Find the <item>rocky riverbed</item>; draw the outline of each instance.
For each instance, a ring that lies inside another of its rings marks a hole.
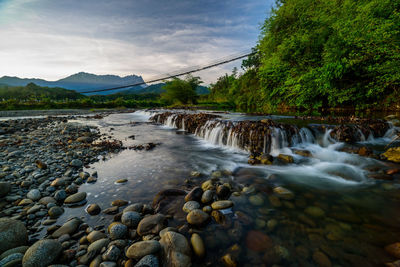
[[[394,217],[400,200],[398,183],[400,172],[397,164],[388,163],[371,172],[386,177],[368,188],[374,198],[364,195],[363,191],[347,190],[344,195],[333,190],[302,188],[297,185],[284,185],[279,174],[274,174],[264,179],[257,169],[241,168],[234,171],[222,169],[204,173],[194,170],[188,173],[185,180],[178,186],[169,186],[153,196],[148,196],[153,202],[138,202],[133,199],[123,199],[118,194],[114,195],[108,208],[106,204],[93,201],[85,191],[80,190],[81,184],[95,184],[102,175],[85,168],[123,150],[148,151],[164,145],[157,142],[124,146],[121,140],[115,140],[110,133],[101,132],[97,127],[74,123],[74,117],[48,117],[50,118],[0,121],[0,266],[225,266],[378,266],[385,263],[389,266],[398,266],[400,255],[398,217]],[[84,212],[93,218],[96,223],[87,223],[85,214],[71,218],[60,224],[57,219],[72,207],[85,207]],[[385,214],[371,214],[371,209],[382,204],[383,198],[386,202]],[[122,187],[128,183],[127,179],[119,179],[114,182]],[[375,157],[372,151],[361,156]],[[103,220],[105,215],[111,218],[111,222]],[[314,157],[310,151],[304,158]],[[246,123],[243,127],[257,128]],[[293,162],[285,162],[289,168]]]

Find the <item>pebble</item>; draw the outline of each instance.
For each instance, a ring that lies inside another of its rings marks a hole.
[[[109,227],[109,229],[108,229],[110,237],[112,240],[123,239],[125,238],[128,232],[128,229],[126,225],[119,223],[112,223]]]
[[[74,167],[78,168],[83,166],[83,162],[82,161],[78,159],[75,159],[71,161],[69,165],[73,167]]]
[[[138,212],[132,211],[126,211],[128,212],[124,212],[121,217],[121,222],[125,225],[130,228],[136,228],[142,218],[140,214]]]
[[[143,257],[134,267],[159,267],[159,262],[156,256],[152,255],[147,255]]]
[[[0,198],[3,197],[4,197],[10,192],[11,188],[11,184],[7,182],[0,182]]]
[[[321,208],[314,206],[310,206],[308,207],[304,210],[306,214],[307,214],[313,217],[322,217],[326,214],[325,213]]]
[[[128,258],[137,259],[137,260],[147,255],[154,254],[161,250],[161,246],[159,242],[155,240],[149,240],[147,241],[142,241],[135,243],[128,248],[126,252],[126,255]]]
[[[10,249],[25,245],[28,240],[28,234],[25,225],[21,221],[5,218],[0,218],[0,254]]]
[[[257,206],[262,206],[264,203],[264,201],[263,197],[257,194],[258,195],[252,195],[249,197],[249,201],[252,205]]]
[[[211,190],[206,190],[203,194],[201,198],[201,202],[205,204],[209,203],[213,200],[214,194],[215,193]]]
[[[87,213],[90,215],[98,215],[101,211],[101,209],[99,205],[97,204],[90,204],[86,209]]]
[[[60,216],[64,213],[64,209],[60,207],[56,206],[54,207],[53,207],[48,210],[48,215],[49,213],[50,218],[54,219],[59,217]]]
[[[64,201],[64,203],[68,204],[73,203],[81,202],[81,201],[85,200],[87,195],[86,192],[80,192],[76,193],[67,197]]]
[[[210,217],[208,214],[199,209],[194,209],[196,210],[193,210],[188,214],[186,218],[189,223],[195,225],[200,225],[206,222]]]
[[[96,241],[107,237],[105,233],[98,231],[92,231],[92,233],[91,231],[87,237],[86,237],[89,242],[92,243]]]
[[[81,222],[78,218],[74,218],[68,221],[53,233],[52,236],[55,238],[57,238],[65,234],[73,234],[78,228]]]
[[[166,217],[164,215],[160,214],[154,214],[156,215],[151,215],[147,216],[140,221],[138,226],[137,228],[137,232],[140,236],[144,236],[150,234],[158,234],[161,230],[165,228]]]
[[[41,194],[39,190],[37,189],[34,189],[30,190],[27,194],[27,198],[32,199],[30,200],[36,201],[40,199],[41,198]]]
[[[104,261],[117,261],[121,253],[120,249],[116,246],[115,245],[111,245],[106,251],[103,255],[102,258]]]
[[[205,248],[204,243],[199,234],[195,233],[193,233],[190,240],[192,245],[193,249],[194,252],[197,257],[202,258],[205,256]]]
[[[202,196],[203,192],[202,188],[197,186],[198,187],[194,187],[185,197],[185,202],[192,201],[200,201]]]
[[[200,208],[200,204],[198,202],[194,201],[189,201],[185,203],[182,209],[183,209],[184,212],[188,213],[193,210],[195,209],[199,209]]]
[[[211,204],[211,207],[216,210],[226,209],[231,207],[233,206],[233,202],[228,200],[220,200],[222,201],[217,201]]]
[[[287,200],[292,200],[294,197],[294,193],[289,190],[283,187],[277,186],[279,187],[275,187],[273,190],[274,193],[277,194],[278,197]]]

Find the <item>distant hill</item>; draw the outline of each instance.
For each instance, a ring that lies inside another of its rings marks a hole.
[[[32,99],[30,100],[38,99],[42,100],[46,98],[53,100],[74,99],[78,99],[87,97],[83,95],[74,91],[56,87],[42,87],[37,85],[33,83],[29,83],[28,85],[24,86],[0,86],[0,100],[5,99],[12,99],[25,100]]]
[[[165,92],[165,90],[161,88],[166,84],[164,83],[159,83],[157,84],[153,84],[141,89],[137,90],[126,90],[121,92],[121,93],[126,94],[147,94],[149,93],[160,94],[164,92]],[[202,95],[209,94],[210,92],[208,88],[204,86],[198,86],[196,90],[197,94]]]
[[[133,84],[143,82],[142,76],[131,75],[123,77],[118,76],[114,75],[98,75],[82,72],[80,72],[56,81],[49,81],[41,79],[30,79],[6,76],[0,77],[0,84],[5,84],[11,86],[25,86],[30,83],[33,83],[39,86],[46,87],[60,87],[71,90],[74,90],[78,92],[109,88],[125,85]],[[105,95],[114,93],[121,90],[111,90],[113,91],[100,92],[94,94],[101,94]],[[145,85],[141,86],[136,86],[128,89],[133,91],[142,89]]]

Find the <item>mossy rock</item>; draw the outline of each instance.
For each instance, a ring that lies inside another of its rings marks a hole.
[[[398,163],[400,163],[400,147],[394,147],[396,148],[391,148],[386,151],[383,155],[387,160],[392,161]]]

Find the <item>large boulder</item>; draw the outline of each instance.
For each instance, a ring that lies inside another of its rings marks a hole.
[[[10,249],[17,247],[22,246],[26,244],[28,240],[28,236],[27,231],[25,225],[21,221],[5,218],[0,219],[0,254]]]
[[[28,249],[25,254],[22,261],[22,267],[47,267],[58,258],[58,256],[62,250],[61,244],[57,240],[47,239],[39,240]]]

